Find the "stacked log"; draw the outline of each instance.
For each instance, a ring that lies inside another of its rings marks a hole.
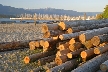
[[[41,66],[37,68],[30,71],[31,72],[39,72],[43,71],[43,67]]]
[[[105,53],[100,55],[99,55],[90,60],[77,68],[71,71],[72,72],[97,72],[95,71],[99,70],[99,66],[105,61],[108,60],[108,52]]]
[[[108,34],[106,34],[102,35],[94,36],[91,40],[94,46],[98,46],[98,45],[103,43],[108,42]]]

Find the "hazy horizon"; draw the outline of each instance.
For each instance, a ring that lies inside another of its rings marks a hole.
[[[103,12],[104,8],[108,3],[108,0],[103,0],[105,1],[101,0],[88,0],[90,1],[86,0],[82,0],[80,1],[78,0],[73,0],[75,1],[71,0],[65,1],[67,0],[64,1],[60,0],[56,1],[58,0],[49,1],[51,0],[30,0],[32,1],[26,0],[12,0],[8,1],[6,0],[2,0],[0,3],[1,4],[5,6],[9,6],[17,8],[32,9],[33,9],[47,8],[48,7],[58,9],[71,10],[81,12]]]

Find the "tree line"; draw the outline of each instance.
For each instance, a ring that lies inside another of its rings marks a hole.
[[[13,18],[17,17],[13,15],[8,15],[0,14],[0,18],[8,18],[15,17]]]

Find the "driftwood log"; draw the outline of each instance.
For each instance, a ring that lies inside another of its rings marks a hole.
[[[59,28],[58,24],[43,24],[42,28],[42,32],[45,33],[49,31],[50,30],[58,30]]]
[[[54,61],[54,60],[56,56],[54,55],[46,57],[45,57],[38,60],[38,65],[45,65],[46,63],[50,63],[50,62]]]
[[[66,62],[58,66],[56,66],[52,68],[49,70],[47,71],[50,72],[68,72],[70,70],[74,69],[78,64],[78,63],[77,59],[73,59],[71,60]]]
[[[74,58],[80,55],[81,52],[85,50],[84,48],[81,48],[73,52],[67,53],[67,57],[70,58]]]
[[[100,65],[100,69],[104,72],[107,72],[108,68],[108,60],[106,61]]]
[[[42,58],[48,56],[53,55],[57,52],[53,51],[48,51],[50,52],[45,52],[33,54],[34,55],[26,56],[24,59],[24,63],[27,63],[25,64],[32,62],[33,62],[39,59],[40,58]]]
[[[108,27],[104,27],[104,28],[95,29],[90,31],[88,31],[80,35],[79,36],[79,40],[82,42],[80,43],[84,43],[84,42],[89,40],[93,38],[95,36],[104,34],[108,33]]]
[[[108,52],[105,53],[100,55],[99,55],[90,60],[82,65],[71,71],[72,72],[97,72],[95,71],[99,70],[100,66],[104,61],[108,60]]]
[[[102,35],[94,36],[91,40],[94,46],[98,46],[98,45],[103,43],[108,42],[108,34],[106,34]]]
[[[97,54],[101,54],[107,51],[108,51],[108,44],[105,45],[101,47],[97,47],[94,49],[94,53]]]

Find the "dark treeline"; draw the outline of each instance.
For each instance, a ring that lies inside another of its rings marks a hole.
[[[0,18],[8,18],[15,17],[13,18],[17,17],[13,15],[8,15],[0,14]]]

